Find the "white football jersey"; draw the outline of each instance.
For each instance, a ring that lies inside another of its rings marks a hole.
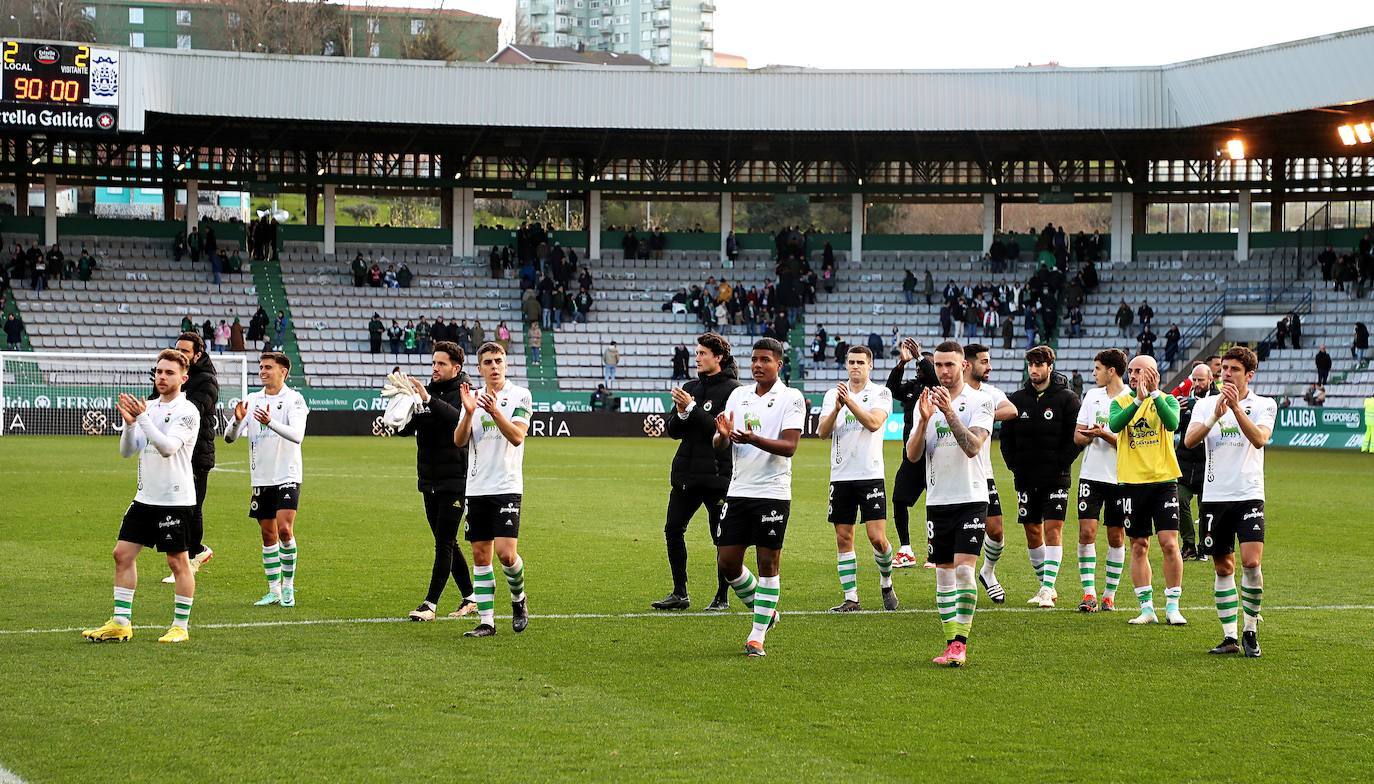
[[[134,500],[140,503],[157,506],[193,506],[196,502],[193,471],[191,464],[192,455],[199,432],[200,418],[198,410],[182,393],[171,401],[163,403],[160,399],[147,401],[145,414],[131,425],[125,425],[121,438],[121,452],[126,455],[138,454],[138,469],[137,492]],[[150,441],[143,427],[152,427],[160,434],[179,443],[174,453],[165,458]]]
[[[1080,469],[1079,480],[1091,480],[1117,485],[1117,448],[1099,438],[1094,438],[1085,449]],[[1080,406],[1077,424],[1086,427],[1098,424],[1107,425],[1110,411],[1111,397],[1104,387],[1096,387],[1085,393]]]
[[[862,411],[882,410],[884,419],[878,431],[871,431],[860,423],[848,407],[842,407],[837,416],[831,438],[831,481],[880,480],[885,478],[883,451],[883,439],[887,416],[893,411],[891,392],[884,386],[870,380],[859,392],[850,391],[850,396]],[[821,411],[829,413],[834,407],[839,393],[832,387],[825,395]]]
[[[971,503],[987,503],[989,497],[987,483],[988,475],[984,473],[979,456],[969,458],[956,442],[945,415],[937,409],[921,436],[925,438],[925,460],[927,484],[927,507]],[[978,428],[992,433],[995,407],[992,395],[973,389],[965,384],[959,396],[950,401],[954,412],[967,429]]]
[[[757,383],[748,383],[733,390],[723,412],[733,416],[735,430],[744,430],[747,422],[749,428],[764,438],[777,439],[784,430],[804,430],[807,403],[801,392],[787,386],[779,379],[768,392],[760,396],[755,394]],[[791,500],[791,459],[766,452],[752,445],[732,444],[733,470],[727,497]]]
[[[1233,411],[1229,409],[1208,432],[1205,438],[1207,461],[1202,497],[1207,502],[1264,500],[1264,450],[1253,446],[1241,431]],[[1245,398],[1240,401],[1241,407],[1256,426],[1273,429],[1277,414],[1277,403],[1271,398],[1260,396],[1249,390]],[[1205,425],[1214,415],[1220,396],[1212,395],[1196,401],[1191,422]]]
[[[991,480],[994,476],[991,458],[991,448],[992,438],[988,437],[983,444],[979,456],[979,463],[987,478]],[[994,420],[997,407],[1008,400],[1007,395],[993,385],[985,382],[976,390],[992,396],[993,402]]]
[[[261,389],[249,394],[244,402],[248,413],[241,422],[229,421],[227,439],[234,440],[247,433],[249,444],[249,464],[250,484],[256,488],[303,482],[303,463],[301,442],[304,436],[309,409],[303,396],[295,390],[285,386],[274,396]],[[273,421],[268,426],[256,421],[253,412],[266,409]],[[289,433],[299,439],[286,438],[279,430]]]
[[[479,408],[474,411],[469,447],[469,467],[466,491],[467,496],[487,496],[523,493],[523,443],[518,446],[511,444],[500,431],[495,422],[485,410]],[[532,397],[530,391],[507,380],[501,390],[496,395],[498,407],[510,421],[529,424],[532,410]],[[486,390],[482,387],[473,392],[478,396]],[[461,414],[467,416],[465,409]]]

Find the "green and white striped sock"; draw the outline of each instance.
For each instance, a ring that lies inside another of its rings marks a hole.
[[[1153,613],[1155,610],[1153,603],[1153,593],[1152,586],[1148,586],[1134,588],[1135,594],[1139,603],[1142,612],[1149,612]]]
[[[1095,581],[1096,559],[1095,543],[1078,544],[1078,564],[1083,592],[1087,594],[1096,595]]]
[[[1043,588],[1054,590],[1059,569],[1062,560],[1063,546],[1048,546],[1044,547],[1044,560],[1041,569],[1041,583]]]
[[[857,581],[857,559],[854,551],[837,553],[837,568],[840,585],[845,600],[858,602]]]
[[[1244,631],[1253,632],[1257,630],[1263,593],[1263,578],[1261,568],[1257,566],[1253,568],[1243,568],[1241,582],[1241,601],[1244,614]]]
[[[1113,547],[1109,545],[1105,565],[1105,589],[1103,594],[1104,598],[1114,598],[1119,584],[1124,567],[1126,554],[1124,546],[1118,547]]]
[[[977,601],[977,588],[974,578],[974,572],[972,566],[965,565],[954,568],[955,588],[955,618],[956,638],[961,637],[965,643],[969,638]]]
[[[759,578],[754,599],[753,625],[748,640],[752,641],[763,642],[769,626],[773,619],[779,599],[780,591],[780,576]]]
[[[947,642],[953,641],[956,634],[956,609],[957,597],[954,570],[949,568],[936,567],[936,606],[941,619],[942,627]]]
[[[113,587],[114,604],[113,619],[123,625],[131,625],[132,605],[135,589],[129,588]]]
[[[995,582],[995,568],[1002,555],[1005,545],[1005,540],[996,540],[986,535],[984,542],[983,550],[984,560],[980,571],[990,583]]]
[[[185,629],[188,628],[189,619],[193,598],[180,595],[174,595],[174,617],[173,626]]]
[[[479,623],[494,626],[494,595],[495,591],[494,568],[491,564],[483,566],[474,566],[474,594],[479,614]]]
[[[515,563],[509,567],[503,566],[503,571],[505,575],[510,592],[512,602],[518,602],[524,598],[524,567],[523,560],[518,554]]]
[[[262,562],[265,575],[271,592],[280,594],[281,584],[280,549],[278,543],[268,546],[262,546]]]
[[[1170,587],[1166,587],[1165,593],[1166,603],[1166,613],[1174,613],[1178,612],[1182,589],[1182,586]]]
[[[281,575],[284,586],[289,588],[293,587],[297,560],[297,547],[296,542],[294,538],[280,544],[280,555]]]
[[[1238,640],[1237,623],[1239,602],[1234,575],[1223,576],[1217,575],[1214,581],[1214,597],[1218,617],[1223,629],[1223,637]]]
[[[731,586],[739,599],[749,608],[753,610],[758,582],[754,576],[747,567],[743,567],[742,573],[737,577],[729,581]]]
[[[1043,582],[1043,568],[1045,557],[1045,549],[1042,545],[1042,547],[1028,548],[1027,552],[1029,561],[1033,568],[1038,582]]]
[[[879,571],[880,588],[887,588],[891,587],[892,583],[891,577],[893,569],[894,552],[889,544],[885,552],[881,552],[874,551],[874,559]]]

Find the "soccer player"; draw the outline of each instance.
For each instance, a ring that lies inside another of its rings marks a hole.
[[[254,606],[278,604],[283,607],[295,607],[294,580],[298,555],[294,527],[302,488],[303,466],[301,450],[309,410],[303,395],[285,385],[290,369],[290,359],[282,352],[265,352],[260,357],[259,378],[264,387],[235,405],[234,418],[226,428],[225,441],[230,444],[247,433],[249,444],[250,481],[252,488],[249,516],[259,522],[262,541],[262,563],[269,590]]]
[[[215,366],[206,352],[202,335],[190,330],[178,336],[175,346],[188,360],[188,379],[182,389],[183,394],[197,409],[200,415],[200,431],[196,440],[192,457],[192,465],[196,495],[196,501],[187,531],[187,553],[193,574],[213,557],[213,550],[203,544],[203,505],[207,492],[209,475],[215,464],[215,441],[217,436],[219,388]],[[175,582],[175,575],[169,575],[161,581],[169,584]],[[158,396],[155,391],[150,399]]]
[[[730,451],[714,449],[715,415],[723,411],[731,392],[739,386],[738,373],[729,342],[718,334],[709,332],[697,337],[696,360],[698,378],[672,390],[674,410],[667,418],[667,433],[680,442],[673,459],[670,476],[670,489],[664,530],[673,588],[669,595],[650,605],[657,610],[686,609],[691,605],[687,590],[687,554],[685,531],[699,507],[705,506],[708,514],[708,528],[714,545],[731,473]],[[717,589],[708,611],[728,610],[729,583],[717,569]]]
[[[435,620],[438,603],[451,576],[462,596],[458,607],[449,617],[463,617],[477,610],[472,579],[457,537],[463,513],[469,450],[455,446],[453,436],[461,415],[460,387],[471,382],[461,368],[465,357],[463,349],[456,343],[442,339],[433,346],[431,382],[426,386],[413,377],[409,381],[420,400],[409,422],[400,432],[402,436],[415,435],[417,450],[417,485],[424,502],[425,513],[434,539],[434,556],[428,590],[424,601],[407,617],[418,622]]]
[[[1222,358],[1222,394],[1203,398],[1197,401],[1192,422],[1184,437],[1185,447],[1205,443],[1208,464],[1202,496],[1203,543],[1213,558],[1215,574],[1214,596],[1224,638],[1210,653],[1221,655],[1243,651],[1248,658],[1261,656],[1257,633],[1264,582],[1261,569],[1264,535],[1264,449],[1270,438],[1278,407],[1273,399],[1256,395],[1249,387],[1257,368],[1257,357],[1249,348],[1241,346],[1230,348]],[[1235,582],[1235,542],[1240,541],[1242,572],[1239,598]],[[1237,645],[1237,603],[1245,615],[1241,646]]]
[[[977,577],[991,600],[998,604],[1005,603],[1005,590],[1000,584],[996,576],[995,569],[1005,546],[1002,509],[990,457],[991,438],[984,440],[980,452],[979,460],[988,480],[988,510],[983,552],[984,562]],[[974,343],[964,347],[967,364],[965,382],[970,388],[989,394],[994,400],[994,420],[1005,422],[1014,419],[1018,413],[1016,408],[1001,390],[986,382],[992,372],[989,346]]]
[[[1178,485],[1180,512],[1181,556],[1185,562],[1191,560],[1208,561],[1205,544],[1199,545],[1204,535],[1197,534],[1200,526],[1195,524],[1192,508],[1194,498],[1198,499],[1199,511],[1197,522],[1201,522],[1200,512],[1206,465],[1206,448],[1200,441],[1195,447],[1187,447],[1181,440],[1189,429],[1197,402],[1208,396],[1220,394],[1213,384],[1209,366],[1199,362],[1193,369],[1189,378],[1190,388],[1187,394],[1180,399],[1179,439],[1175,451],[1180,467],[1181,475]]]
[[[1159,622],[1153,602],[1152,572],[1148,557],[1150,535],[1157,534],[1162,552],[1166,587],[1166,620],[1171,626],[1188,623],[1179,611],[1183,566],[1178,542],[1179,510],[1176,481],[1181,474],[1174,451],[1173,434],[1178,424],[1178,402],[1173,396],[1160,392],[1156,360],[1148,355],[1138,355],[1128,365],[1131,388],[1112,400],[1109,412],[1109,429],[1119,435],[1117,471],[1127,537],[1131,539],[1131,574],[1141,613],[1128,622],[1139,625]]]
[[[873,359],[871,351],[866,345],[850,346],[846,358],[847,380],[825,394],[818,429],[818,437],[831,439],[830,483],[828,519],[834,525],[837,548],[837,567],[843,599],[831,612],[854,612],[860,609],[857,584],[857,558],[854,549],[854,528],[856,518],[863,523],[879,573],[880,589],[885,610],[897,610],[899,602],[892,585],[893,551],[885,533],[886,499],[884,484],[883,431],[892,408],[891,391],[870,381]]]
[[[132,604],[137,582],[137,556],[143,547],[153,547],[166,554],[168,565],[175,577],[173,625],[158,641],[177,644],[189,640],[188,625],[196,582],[186,554],[186,539],[195,498],[192,458],[200,422],[199,411],[181,392],[189,370],[184,354],[169,348],[159,353],[154,372],[154,386],[159,398],[149,402],[121,392],[116,407],[124,423],[120,439],[120,452],[123,457],[139,456],[137,493],[124,516],[113,554],[115,564],[113,616],[102,626],[82,632],[85,638],[97,642],[130,640],[134,634],[131,622]]]
[[[488,341],[478,348],[479,371],[484,384],[475,392],[466,386],[460,387],[463,414],[452,436],[457,447],[470,446],[467,488],[468,517],[465,536],[472,549],[475,594],[480,624],[465,633],[464,637],[488,637],[495,634],[493,551],[501,563],[511,597],[513,632],[520,633],[528,627],[528,611],[523,560],[517,551],[523,490],[523,448],[530,421],[532,402],[531,392],[506,379],[506,351],[500,343]]]
[[[919,343],[908,337],[899,344],[899,357],[885,384],[894,401],[902,404],[904,423],[902,444],[906,444],[913,426],[921,393],[924,389],[938,385],[930,356],[922,352]],[[909,528],[909,512],[925,491],[925,469],[923,463],[909,461],[903,449],[901,461],[895,475],[892,490],[893,517],[900,545],[894,560],[894,568],[906,568],[919,564],[912,549]],[[905,368],[913,360],[917,361],[916,377],[910,380],[903,380]]]
[[[1006,464],[1013,474],[1016,487],[1019,518],[1027,539],[1028,557],[1040,583],[1039,591],[1026,603],[1052,609],[1057,599],[1056,580],[1062,560],[1062,531],[1067,509],[1072,466],[1079,450],[1073,439],[1081,403],[1063,375],[1054,372],[1055,352],[1048,346],[1040,345],[1025,352],[1028,382],[1008,396],[1018,413],[1016,418],[1003,424],[1000,447]]]
[[[785,352],[779,340],[764,337],[753,344],[750,370],[755,383],[734,389],[716,420],[715,449],[730,448],[734,466],[718,533],[718,566],[744,604],[753,610],[753,626],[745,644],[745,653],[751,657],[765,656],[765,635],[776,621],[780,589],[780,561],[790,509],[791,489],[791,457],[795,454],[805,422],[806,404],[801,392],[786,386],[778,378]],[[748,547],[755,546],[758,578],[743,563]]]
[[[1100,606],[1103,611],[1115,611],[1115,596],[1126,561],[1124,520],[1117,478],[1117,436],[1108,427],[1111,401],[1127,390],[1122,378],[1127,366],[1125,354],[1117,349],[1106,349],[1095,355],[1093,372],[1096,387],[1085,394],[1081,404],[1074,435],[1074,444],[1085,449],[1079,475],[1078,496],[1079,521],[1078,566],[1084,596],[1079,606],[1080,612],[1091,613],[1098,609],[1096,590],[1096,542],[1099,522],[1106,525],[1108,546],[1105,568],[1105,583]]]
[[[944,652],[932,660],[936,665],[956,667],[964,665],[977,597],[974,569],[981,548],[988,506],[987,478],[979,458],[983,442],[990,436],[994,421],[994,398],[963,383],[967,364],[962,346],[956,341],[944,341],[935,348],[933,365],[940,385],[924,391],[918,405],[919,421],[904,449],[912,462],[926,458],[928,558],[936,564],[936,603],[948,642]]]

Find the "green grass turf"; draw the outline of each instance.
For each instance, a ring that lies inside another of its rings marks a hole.
[[[1061,610],[1028,612],[1022,603],[1035,589],[1020,532],[1012,525],[1000,573],[1009,590],[1008,612],[981,599],[966,670],[935,669],[928,661],[942,646],[930,571],[910,568],[894,577],[904,606],[926,612],[853,616],[787,615],[787,611],[825,609],[839,599],[831,528],[825,521],[826,449],[809,440],[794,463],[794,502],[782,573],[782,622],[768,638],[768,658],[748,661],[739,651],[750,626],[746,615],[571,619],[538,618],[539,613],[639,613],[669,588],[661,533],[671,441],[535,439],[529,443],[522,543],[534,621],[520,637],[501,618],[493,640],[462,639],[468,621],[213,628],[204,625],[260,621],[401,617],[423,597],[432,545],[414,483],[414,444],[401,440],[318,438],[306,441],[307,471],[300,522],[299,605],[294,609],[250,607],[263,591],[256,527],[247,517],[246,447],[222,445],[206,508],[208,541],[218,553],[200,580],[189,645],[155,644],[172,613],[162,557],[145,552],[134,614],[138,635],[127,645],[89,645],[75,632],[0,634],[0,666],[6,690],[0,715],[0,765],[31,781],[488,780],[1168,781],[1273,781],[1361,779],[1374,769],[1370,706],[1374,611],[1282,607],[1371,604],[1369,457],[1319,452],[1270,454],[1264,659],[1211,658],[1204,652],[1220,638],[1214,610],[1192,609],[1188,628],[1126,626],[1132,602],[1127,584],[1118,614],[1078,615],[1072,533],[1060,582]],[[119,460],[114,439],[14,437],[1,440],[0,631],[96,626],[110,613],[111,548],[121,514],[134,492],[134,463]],[[704,606],[713,586],[710,541],[699,518],[689,531],[694,602]],[[1211,565],[1187,564],[1184,607],[1210,607]],[[878,607],[875,567],[860,558],[860,591],[866,607]],[[509,608],[498,576],[498,611]],[[440,611],[454,608],[451,585]]]

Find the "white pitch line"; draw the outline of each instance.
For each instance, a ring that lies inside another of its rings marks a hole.
[[[297,626],[406,623],[411,621],[405,617],[375,617],[371,618],[349,618],[274,620],[228,623],[193,624],[194,629],[243,629]],[[743,617],[749,613],[735,611],[722,613],[665,611],[614,614],[598,613],[533,614],[530,620],[607,620],[687,618],[706,619],[725,617]],[[909,608],[894,611],[868,610],[842,614],[823,610],[792,610],[781,613],[786,618],[852,615],[923,615],[937,613],[935,608]],[[1374,611],[1374,605],[1286,605],[1263,607],[1266,612],[1306,611],[1319,612],[1361,612]],[[0,636],[52,634],[82,631],[84,627],[39,629],[0,629]],[[1013,614],[1037,614],[1046,612],[1041,608],[980,608],[978,613]],[[1185,606],[1181,610],[1199,612],[1215,610],[1214,606]],[[160,625],[136,625],[135,629],[165,629]],[[440,621],[456,621],[461,620],[441,616]],[[1121,611],[1123,617],[1129,613]]]
[[[0,766],[0,784],[26,784],[24,780],[3,766]]]

